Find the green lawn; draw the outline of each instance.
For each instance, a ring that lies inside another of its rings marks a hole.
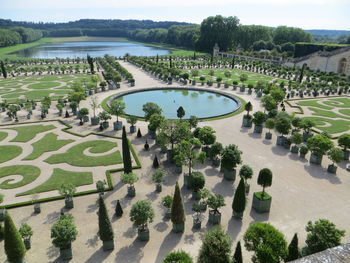
[[[103,153],[111,150],[117,146],[117,143],[112,142],[103,140],[95,140],[82,143],[72,147],[66,152],[61,154],[56,154],[49,157],[44,161],[50,164],[67,163],[73,166],[84,167],[104,166],[117,164],[122,163],[122,158],[120,152],[118,151],[105,155],[93,156],[88,156],[83,153],[86,149],[93,154]]]
[[[330,99],[326,101],[324,101],[324,104],[326,104],[330,106],[341,108],[350,108],[350,99],[348,98],[333,98],[335,99]]]
[[[17,131],[17,136],[10,142],[27,142],[31,140],[39,133],[40,133],[51,130],[56,128],[56,126],[52,125],[33,125],[29,126],[22,126],[14,128],[7,128],[9,129]]]
[[[0,146],[0,163],[3,163],[13,159],[20,155],[22,153],[22,149],[20,146],[10,145],[6,145],[4,146]]]
[[[22,179],[18,182],[14,183],[10,183],[14,180],[13,179],[9,179],[4,181],[0,184],[0,189],[12,189],[24,186],[34,181],[38,178],[40,174],[40,170],[38,167],[29,165],[12,165],[14,166],[10,166],[2,167],[0,169],[0,178],[3,178],[12,175],[21,175]]]
[[[327,110],[332,110],[333,108],[334,107],[326,106],[321,104],[316,100],[309,100],[305,101],[301,101],[296,103],[297,104],[300,106],[310,106],[319,108]]]
[[[333,111],[321,110],[321,109],[309,107],[309,110],[315,112],[311,115],[322,116],[322,117],[337,118],[341,118],[350,120],[350,117],[348,117],[340,115]]]
[[[322,131],[326,132],[330,134],[334,134],[338,133],[347,132],[349,129],[350,122],[346,120],[335,120],[326,118],[318,117],[305,117],[305,119],[310,119],[316,122],[316,128],[317,128]],[[332,126],[326,127],[321,127],[326,124],[330,124]]]
[[[0,87],[4,87],[6,89],[0,89],[0,97],[4,99],[11,103],[15,102],[20,97],[25,97],[29,99],[38,101],[42,99],[43,97],[48,96],[52,97],[52,99],[57,99],[66,95],[71,92],[70,84],[76,81],[83,81],[90,82],[92,75],[76,74],[69,74],[65,75],[59,75],[37,76],[32,76],[24,77],[24,76],[12,78],[11,81],[5,80],[0,79]],[[67,84],[59,88],[55,88],[60,85],[59,81]],[[21,88],[24,85],[28,85],[26,90]],[[10,91],[10,88],[15,89]]]
[[[8,135],[8,133],[4,132],[0,132],[0,141],[3,141]]]
[[[67,171],[57,168],[55,168],[52,175],[51,176],[47,181],[40,185],[28,191],[21,193],[20,193],[15,196],[21,196],[28,195],[45,192],[56,190],[58,190],[61,185],[63,184],[70,183],[76,186],[76,187],[84,185],[89,185],[93,183],[93,177],[91,172],[77,172]]]
[[[33,152],[22,160],[33,160],[39,157],[44,153],[47,152],[56,151],[61,148],[65,145],[75,141],[73,140],[58,140],[57,137],[59,136],[53,133],[48,133],[40,140],[32,144],[33,148]]]
[[[40,83],[36,83],[28,86],[27,88],[32,89],[48,89],[52,88],[57,87],[61,84],[60,83],[52,81],[52,82],[41,81]]]
[[[209,80],[213,81],[211,82],[216,82],[217,77],[221,77],[222,79],[221,84],[227,83],[231,85],[233,81],[238,81],[236,82],[241,83],[240,80],[240,76],[241,74],[245,74],[248,76],[248,80],[244,82],[245,85],[252,84],[252,85],[256,85],[258,81],[267,82],[269,82],[275,79],[276,79],[278,83],[282,82],[283,81],[287,84],[287,80],[280,79],[274,78],[270,76],[265,76],[267,75],[251,72],[246,71],[239,69],[200,69],[197,77],[193,77],[191,73],[191,70],[186,70],[183,72],[188,72],[190,75],[190,79],[194,79],[198,82],[202,82],[199,80],[201,76],[205,76],[205,83]],[[231,76],[227,77],[225,76],[225,72],[230,72]],[[214,71],[214,75],[212,77],[210,74],[211,71]]]

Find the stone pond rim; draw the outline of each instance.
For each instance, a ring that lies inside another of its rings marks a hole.
[[[220,117],[225,118],[225,116],[230,117],[234,113],[240,110],[242,106],[241,100],[244,100],[235,95],[230,94],[223,91],[210,89],[206,88],[186,87],[168,87],[164,86],[166,87],[161,87],[143,88],[135,90],[124,91],[110,96],[103,101],[102,104],[106,103],[104,104],[109,108],[112,101],[120,97],[121,97],[132,94],[150,91],[165,90],[185,90],[190,91],[205,92],[213,94],[218,94],[227,98],[234,101],[237,105],[237,107],[233,110],[223,114],[215,115],[211,115],[204,117],[198,117],[199,120],[213,120]],[[132,115],[142,120],[144,120],[143,116]],[[129,116],[132,114],[128,114],[126,113],[121,116]],[[180,105],[183,106],[186,111],[186,106]],[[167,118],[170,119],[175,119],[173,118]],[[189,118],[185,118],[183,119],[187,119]]]

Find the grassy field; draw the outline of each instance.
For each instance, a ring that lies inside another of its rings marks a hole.
[[[44,161],[50,164],[67,163],[73,166],[82,167],[109,166],[108,165],[118,164],[122,163],[122,159],[121,155],[119,151],[115,151],[109,154],[103,155],[90,156],[83,153],[87,150],[92,154],[104,153],[109,151],[113,149],[117,146],[115,142],[106,141],[102,140],[95,140],[81,143],[70,148],[67,152],[60,154],[56,154],[51,156]]]
[[[22,149],[20,146],[10,145],[2,145],[4,146],[0,146],[0,163],[3,163],[13,159],[20,155],[22,153]]]
[[[91,82],[91,75],[79,74],[64,74],[66,75],[28,76],[27,77],[23,76],[17,77],[6,80],[0,79],[0,97],[6,100],[11,103],[16,101],[19,98],[26,98],[37,101],[41,99],[46,96],[50,96],[54,100],[66,95],[71,92],[70,85],[75,81],[87,82]]]
[[[349,131],[350,119],[350,99],[346,97],[341,98],[332,98],[314,99],[304,100],[296,102],[297,105],[305,108],[310,111],[312,116],[305,117],[312,120],[316,122],[316,128],[322,131],[326,132],[330,134],[340,134]]]
[[[29,165],[14,165],[12,166],[1,167],[0,170],[0,178],[2,178],[13,175],[18,175],[22,176],[22,179],[16,183],[12,183],[13,179],[9,179],[5,180],[1,183],[0,184],[0,189],[12,189],[24,186],[34,181],[38,178],[40,174],[40,170],[38,167]]]
[[[57,137],[59,136],[53,133],[48,133],[40,140],[32,144],[33,148],[33,152],[25,158],[22,160],[33,160],[39,157],[44,153],[58,150],[64,146],[72,142],[74,142],[74,140],[58,140]]]
[[[0,132],[0,141],[4,140],[8,135],[8,133],[4,132]]]
[[[190,69],[183,72],[188,72],[190,75],[190,79],[193,79],[197,81],[197,82],[201,82],[199,77],[204,76],[205,78],[205,82],[209,80],[213,82],[213,83],[218,82],[215,80],[219,77],[222,78],[221,84],[227,83],[231,85],[233,81],[238,81],[236,82],[241,83],[240,81],[240,77],[242,74],[246,74],[248,78],[244,83],[246,85],[253,84],[251,85],[256,85],[258,81],[267,82],[271,82],[269,81],[276,80],[278,84],[279,83],[283,81],[285,82],[287,81],[283,79],[279,79],[268,76],[262,74],[251,72],[246,71],[238,69],[201,69],[203,70],[199,70],[199,73],[197,77],[192,76]],[[227,77],[225,76],[225,72],[229,72],[231,76]],[[213,76],[210,75],[213,73]]]
[[[9,129],[17,131],[17,136],[10,142],[28,142],[34,138],[38,133],[40,133],[51,130],[56,128],[56,126],[52,125],[34,125],[30,126],[24,126],[13,128],[9,128]]]
[[[77,172],[67,171],[57,168],[55,168],[52,175],[51,176],[47,181],[40,185],[30,190],[16,195],[17,196],[21,196],[28,195],[45,192],[56,190],[58,190],[61,185],[69,183],[72,184],[77,187],[79,186],[88,185],[93,183],[93,177],[91,172]]]

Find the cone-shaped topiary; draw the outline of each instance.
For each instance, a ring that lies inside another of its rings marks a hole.
[[[126,136],[125,126],[123,126],[122,139],[122,148],[123,156],[124,172],[125,174],[132,173],[132,165],[130,153],[129,144],[128,140]]]
[[[140,128],[139,127],[137,134],[137,138],[141,138],[142,136]]]
[[[240,241],[238,241],[235,251],[233,258],[233,263],[243,263],[242,252],[241,248],[241,244]]]
[[[155,168],[155,169],[159,168],[159,162],[156,154],[153,161],[153,168]]]
[[[235,193],[234,198],[232,204],[233,213],[238,217],[241,218],[241,216],[243,213],[245,209],[246,204],[245,185],[244,180],[242,177],[241,179]]]
[[[117,200],[117,202],[115,210],[115,216],[120,217],[123,215],[123,210],[122,208],[119,200]]]
[[[26,250],[21,236],[15,225],[12,220],[8,212],[7,212],[5,216],[4,229],[4,244],[5,252],[7,256],[8,262],[13,263],[15,263],[22,262],[24,258]]]
[[[181,195],[179,186],[177,181],[175,188],[175,190],[172,204],[171,209],[171,220],[173,224],[181,224],[185,222],[185,218],[184,207]]]
[[[291,242],[288,247],[288,255],[286,259],[287,262],[292,261],[298,259],[300,256],[300,254],[298,246],[298,238],[297,233],[295,233]]]
[[[103,197],[101,195],[99,198],[99,209],[98,213],[99,225],[99,236],[102,241],[109,241],[113,240],[114,236],[113,230],[112,227],[108,214],[104,201]]]
[[[4,236],[4,229],[2,224],[0,222],[0,241],[3,240]]]
[[[70,116],[68,111],[66,110],[65,114],[65,118],[69,118]]]

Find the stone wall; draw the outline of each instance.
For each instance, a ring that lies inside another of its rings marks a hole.
[[[343,59],[347,60],[346,61],[345,72],[343,72],[347,75],[350,75],[350,50],[346,50],[346,51],[327,56],[322,54],[318,52],[311,56],[306,57],[305,60],[298,60],[295,64],[291,61],[284,63],[284,65],[294,67],[292,66],[302,67],[302,65],[306,63],[309,68],[314,70],[318,70],[326,72],[333,72],[340,73],[339,70],[340,64]]]

